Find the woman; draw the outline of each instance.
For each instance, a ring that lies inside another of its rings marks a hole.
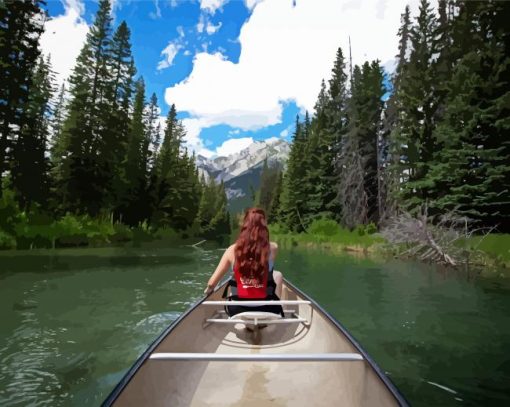
[[[251,208],[246,211],[238,239],[234,244],[227,248],[214,272],[209,280],[205,293],[209,295],[231,266],[235,275],[227,287],[231,287],[230,299],[242,301],[247,300],[278,300],[281,296],[283,276],[279,271],[273,271],[273,267],[278,248],[277,244],[269,241],[269,235],[264,210],[257,208]],[[234,306],[226,306],[227,313],[231,316],[247,311],[262,311],[283,314],[282,306],[278,305],[252,306]]]

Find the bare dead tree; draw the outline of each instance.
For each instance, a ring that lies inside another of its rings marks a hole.
[[[340,187],[339,195],[342,208],[342,223],[347,227],[351,229],[360,224],[366,224],[368,219],[368,196],[364,186],[364,164],[357,145],[358,141],[356,135],[352,135],[346,137],[343,151],[340,157],[340,163],[342,167],[342,176],[339,187]]]
[[[408,248],[400,255],[417,258],[423,261],[428,261],[447,265],[456,266],[469,263],[473,253],[463,248],[462,241],[469,239],[474,234],[483,230],[470,227],[471,221],[465,217],[458,216],[454,210],[440,216],[429,216],[427,205],[423,205],[419,214],[415,216],[404,212],[390,219],[387,226],[382,229],[381,234],[389,242],[395,244],[405,244]],[[492,229],[485,232],[483,239]],[[478,254],[475,247],[475,254]]]

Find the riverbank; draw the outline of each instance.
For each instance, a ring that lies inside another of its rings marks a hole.
[[[169,227],[154,227],[145,222],[135,226],[130,226],[114,220],[110,217],[102,217],[92,218],[86,215],[74,215],[68,214],[58,219],[52,219],[49,215],[40,213],[28,214],[22,212],[0,218],[0,250],[15,250],[48,249],[79,247],[97,248],[104,247],[117,247],[126,245],[137,246],[150,242],[162,241],[166,244],[196,243],[208,236],[201,231],[197,224],[185,230],[175,230]],[[221,235],[216,240],[222,241]],[[4,214],[0,211],[0,217]]]
[[[296,247],[326,250],[333,253],[345,253],[357,256],[386,257],[399,257],[407,248],[392,245],[376,233],[367,233],[363,231],[350,231],[341,229],[334,234],[312,233],[284,233],[274,228],[271,232],[271,240],[275,241],[284,248]],[[476,254],[476,265],[496,269],[510,269],[510,234],[491,234],[484,237],[476,236],[463,243],[469,253]]]

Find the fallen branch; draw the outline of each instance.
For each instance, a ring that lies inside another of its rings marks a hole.
[[[424,205],[418,215],[414,216],[405,212],[389,220],[388,224],[381,232],[382,236],[391,243],[398,244],[405,244],[409,247],[400,255],[418,258],[423,261],[430,261],[452,266],[467,264],[470,260],[470,252],[457,243],[462,239],[468,240],[478,229],[468,229],[468,218],[457,216],[454,210],[438,217],[429,216],[427,205]]]
[[[207,240],[203,240],[199,242],[192,245],[191,246],[191,247],[195,247],[195,248],[199,245],[205,242]]]

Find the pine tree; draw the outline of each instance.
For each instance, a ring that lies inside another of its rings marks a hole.
[[[343,176],[340,186],[342,209],[342,223],[349,228],[353,228],[359,224],[365,224],[369,222],[377,222],[378,210],[378,153],[377,149],[382,109],[382,103],[381,99],[384,92],[382,83],[383,79],[382,70],[377,60],[370,64],[366,61],[361,69],[356,65],[353,74],[351,97],[349,104],[349,132],[345,135],[342,145],[343,149],[340,162]]]
[[[319,146],[321,153],[321,157],[322,175],[324,180],[323,193],[323,205],[321,212],[336,219],[340,219],[342,210],[339,198],[339,186],[342,175],[342,169],[339,163],[339,158],[342,148],[342,140],[347,131],[348,122],[347,105],[348,101],[347,76],[344,56],[341,48],[338,48],[336,57],[332,71],[332,76],[329,82],[329,93],[328,102],[324,111],[324,122],[327,127],[326,131],[320,133],[320,139]]]
[[[147,148],[147,153],[150,157],[148,157],[148,167],[152,169],[155,165],[157,156],[159,151],[161,140],[161,134],[159,120],[159,110],[157,97],[155,93],[153,93],[150,99],[149,104],[146,111],[147,133],[146,139],[149,140],[149,145],[145,148]]]
[[[230,235],[231,231],[230,221],[230,217],[229,213],[227,209],[227,199],[224,184],[222,180],[215,190],[216,195],[215,206],[215,213],[211,220],[210,227],[211,233],[215,238],[219,238],[224,237]]]
[[[431,207],[441,212],[451,210],[487,225],[499,225],[499,231],[510,231],[510,169],[508,158],[510,154],[510,123],[508,119],[508,101],[510,97],[510,85],[506,78],[510,77],[510,37],[507,24],[510,6],[507,2],[467,2],[459,2],[459,15],[454,23],[454,37],[452,54],[458,57],[448,85],[448,94],[445,105],[444,119],[439,125],[436,134],[443,147],[437,153],[430,174],[429,181],[440,193],[438,199],[431,202]]]
[[[279,170],[277,165],[269,166],[267,157],[264,161],[263,166],[261,173],[260,180],[260,186],[257,200],[256,205],[264,210],[268,219],[271,215],[272,202],[275,198],[275,190],[278,179]]]
[[[105,121],[105,112],[109,112],[108,97],[108,87],[111,81],[108,65],[110,58],[111,28],[111,6],[109,0],[100,0],[99,7],[94,23],[90,29],[85,43],[77,59],[76,65],[70,79],[70,93],[71,97],[68,114],[64,127],[64,136],[68,141],[68,153],[62,165],[63,180],[62,197],[63,207],[68,210],[96,215],[105,207],[107,190],[109,179],[108,168],[104,160],[105,132],[107,128]]]
[[[274,191],[268,216],[268,224],[274,224],[280,222],[280,216],[281,198],[283,186],[283,171],[278,171],[277,180]]]
[[[437,52],[437,43],[436,39],[437,27],[437,20],[428,0],[421,0],[419,12],[416,24],[412,28],[410,34],[412,49],[405,73],[400,82],[400,93],[402,112],[400,135],[403,144],[407,146],[405,157],[408,175],[408,181],[402,184],[402,197],[408,210],[414,211],[427,200],[433,198],[433,193],[429,189],[430,185],[427,178],[434,152],[437,148],[437,142],[434,137],[435,119],[438,102],[438,95],[435,88],[436,77],[432,60]]]
[[[147,158],[143,147],[147,144],[146,140],[147,134],[144,118],[145,102],[145,85],[142,77],[135,83],[135,96],[126,156],[123,165],[123,184],[122,201],[119,209],[123,222],[134,225],[147,218],[148,214],[148,208],[146,204],[147,172]]]
[[[175,105],[172,105],[167,117],[166,125],[163,143],[156,162],[156,186],[157,190],[156,215],[155,221],[161,225],[165,224],[173,227],[177,229],[182,229],[188,225],[188,216],[181,214],[187,210],[183,205],[187,198],[186,194],[189,185],[187,185],[188,175],[187,165],[188,157],[181,154],[181,150],[182,140],[186,134],[182,123],[178,120]]]
[[[131,97],[133,92],[133,77],[136,71],[131,52],[130,31],[124,20],[113,35],[106,61],[110,78],[106,85],[105,93],[108,109],[104,110],[102,120],[105,124],[105,128],[102,134],[103,144],[100,150],[100,166],[106,173],[106,178],[109,182],[105,187],[108,192],[106,198],[106,204],[111,208],[115,207],[122,189],[125,182],[122,178],[122,163],[125,158],[129,131],[129,113]]]
[[[410,55],[412,48],[410,41],[411,24],[410,9],[407,4],[404,12],[401,16],[401,25],[398,31],[399,41],[396,69],[391,81],[392,87],[392,93],[387,103],[384,115],[380,152],[382,171],[382,180],[381,184],[383,189],[380,193],[381,197],[381,216],[383,221],[397,215],[401,181],[408,175],[407,152],[407,146],[403,124],[406,115],[404,110],[401,83],[406,74]]]
[[[17,200],[21,208],[29,208],[34,203],[46,206],[48,197],[49,183],[49,161],[46,156],[46,152],[51,112],[50,107],[50,100],[54,90],[52,84],[52,75],[49,57],[45,60],[40,58],[38,64],[35,68],[28,102],[25,108],[23,124],[20,131],[20,136],[16,141],[13,147],[13,158],[11,168],[11,179],[13,190],[15,191]]]
[[[281,221],[290,231],[303,231],[305,227],[303,222],[302,215],[306,199],[304,187],[302,180],[305,175],[305,169],[302,164],[304,159],[306,142],[305,134],[305,126],[299,120],[297,115],[295,131],[287,165],[287,171],[284,179],[284,183],[281,201]]]
[[[40,54],[38,46],[39,38],[44,30],[43,26],[45,15],[41,8],[42,1],[33,0],[29,1],[4,1],[0,5],[0,93],[2,100],[0,104],[0,198],[2,194],[2,186],[1,177],[8,168],[9,154],[13,149],[13,145],[20,136],[20,131],[24,124],[26,107],[29,102],[29,96],[32,86],[33,72]]]
[[[65,81],[61,86],[57,97],[54,104],[53,115],[51,122],[51,140],[50,155],[52,164],[54,167],[58,167],[67,149],[67,144],[63,138],[62,134],[66,113],[67,106],[66,101],[66,96],[67,90],[66,90]]]
[[[50,205],[55,213],[61,212],[61,205],[60,198],[62,195],[64,173],[63,172],[63,164],[68,152],[68,141],[65,137],[64,128],[65,121],[67,114],[67,90],[64,82],[61,86],[60,90],[56,99],[53,103],[53,116],[50,123],[51,134],[51,138],[49,151],[50,155],[50,176],[51,184]]]
[[[205,236],[210,236],[213,232],[211,226],[211,222],[216,214],[216,208],[218,207],[217,200],[218,196],[217,191],[217,187],[212,177],[210,178],[208,183],[206,184],[202,176],[201,185],[202,183],[202,192],[197,217],[197,221],[200,232]]]
[[[185,178],[183,185],[184,190],[182,195],[183,197],[179,210],[178,215],[180,215],[181,229],[191,228],[198,215],[200,199],[201,199],[201,187],[198,170],[195,163],[197,161],[194,153],[188,158],[185,152]]]
[[[336,140],[336,136],[329,124],[337,119],[330,117],[332,113],[330,95],[323,80],[321,84],[321,89],[315,107],[315,114],[311,124],[310,135],[307,142],[305,164],[307,171],[305,184],[307,188],[307,211],[305,223],[309,224],[314,219],[321,216],[333,219],[337,219],[340,215],[338,195],[338,180],[337,169],[335,168],[336,152],[340,148]],[[336,65],[343,64],[337,60],[333,72],[335,76]],[[336,87],[343,87],[342,83],[336,83]],[[344,80],[345,76],[339,79]]]

